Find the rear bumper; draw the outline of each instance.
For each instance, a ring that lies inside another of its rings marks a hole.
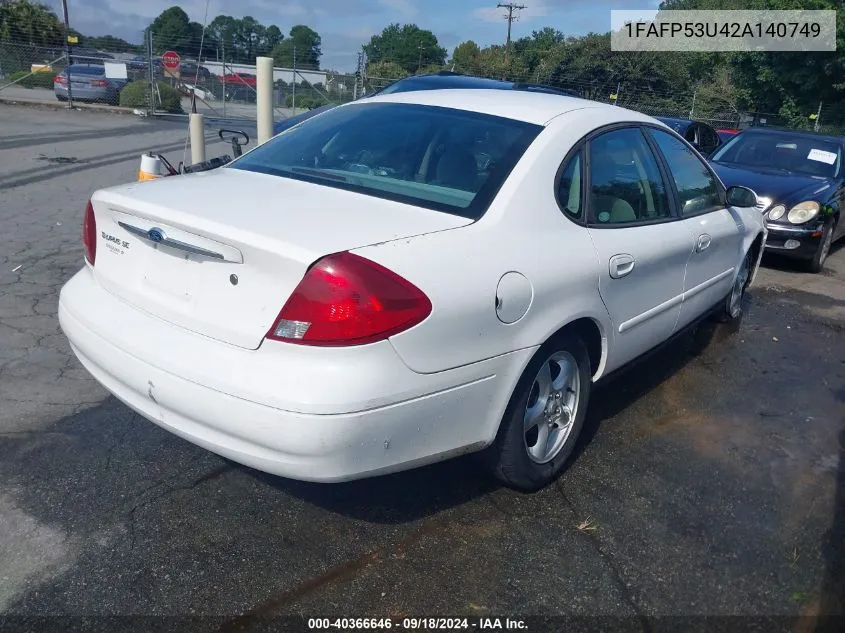
[[[823,225],[820,223],[811,227],[791,227],[778,224],[767,223],[768,236],[766,242],[766,251],[784,256],[800,259],[811,259],[819,247]]]
[[[70,280],[61,291],[58,318],[76,356],[99,383],[142,416],[194,444],[248,466],[295,479],[326,482],[349,480],[400,470],[483,448],[493,440],[510,391],[534,350],[526,350],[438,374],[417,374],[406,367],[388,342],[338,351],[267,342],[258,350],[244,350],[184,330],[146,314],[103,291],[87,266]]]

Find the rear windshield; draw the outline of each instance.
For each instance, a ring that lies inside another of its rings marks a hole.
[[[73,65],[69,67],[71,74],[76,75],[100,75],[104,74],[104,66],[81,66]]]
[[[319,185],[340,188],[474,219],[482,215],[515,165],[541,130],[541,126],[514,120],[447,108],[394,103],[364,104],[359,103],[332,109],[289,129],[230,164],[229,168],[246,170],[312,182]]]

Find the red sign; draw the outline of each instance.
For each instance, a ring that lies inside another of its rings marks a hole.
[[[161,58],[162,64],[166,69],[171,70],[175,70],[179,68],[181,59],[177,52],[172,51],[168,51],[163,54]]]

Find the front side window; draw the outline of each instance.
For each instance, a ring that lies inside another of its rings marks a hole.
[[[590,186],[589,199],[592,221],[599,225],[654,221],[669,217],[671,213],[667,189],[660,172],[657,161],[639,128],[626,128],[603,133],[590,142],[589,165]]]
[[[520,121],[441,107],[394,103],[359,104],[336,107],[285,131],[232,163],[228,167],[306,181],[320,185],[345,189],[475,219],[481,216],[511,171],[543,127]]]
[[[668,133],[654,129],[649,129],[649,133],[657,144],[667,163],[678,192],[681,214],[686,216],[709,211],[723,207],[721,189],[716,179],[701,160],[680,140]]]

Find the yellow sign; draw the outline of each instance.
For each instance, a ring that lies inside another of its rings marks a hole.
[[[31,64],[31,72],[34,73],[40,73],[38,72],[49,73],[53,71],[52,66],[48,65],[40,64]]]
[[[610,95],[610,99],[613,100],[617,100],[618,95],[614,93]]]
[[[78,37],[73,35],[68,35],[67,39],[68,43],[73,44],[78,44]]]
[[[818,118],[818,115],[814,113],[809,115],[809,119],[814,120]]]

